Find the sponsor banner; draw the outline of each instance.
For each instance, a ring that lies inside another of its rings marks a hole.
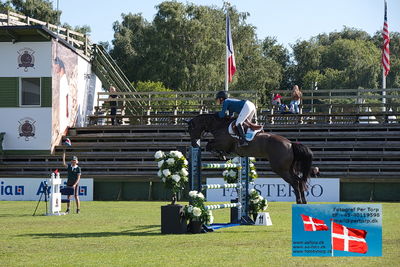
[[[292,204],[292,256],[315,256],[319,257],[323,256],[327,257],[338,256],[382,256],[382,204],[320,204],[302,205]]]
[[[269,201],[295,201],[295,195],[293,189],[290,185],[280,178],[256,178],[253,184],[249,184],[249,189],[255,189],[264,197]],[[337,178],[312,178],[310,181],[309,188],[305,195],[308,202],[336,202],[340,201],[340,180]],[[237,198],[237,193],[235,188],[226,188],[224,189],[207,189],[207,201],[224,202]],[[225,184],[223,178],[207,178],[207,184]]]
[[[39,200],[40,196],[45,192],[46,184],[50,184],[49,181],[51,179],[31,178],[0,178],[0,200],[11,201],[17,200],[26,201],[30,201]],[[79,188],[79,196],[81,201],[93,201],[93,179],[90,178],[80,179]],[[67,179],[62,179],[61,188],[65,187]],[[48,192],[50,192],[50,186],[48,186]],[[44,200],[44,196],[43,194],[42,200]],[[62,196],[62,198],[66,198],[66,196]]]

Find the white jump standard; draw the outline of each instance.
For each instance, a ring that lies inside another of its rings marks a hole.
[[[49,200],[50,204],[48,208],[48,213],[45,215],[50,216],[56,216],[65,215],[65,213],[61,211],[61,202],[62,204],[60,189],[61,184],[62,180],[59,173],[55,174],[56,173],[52,173],[48,183],[51,189],[50,193],[50,197]]]

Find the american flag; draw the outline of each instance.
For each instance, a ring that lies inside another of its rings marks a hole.
[[[390,61],[389,57],[390,53],[389,48],[390,39],[389,34],[387,19],[387,4],[385,0],[384,17],[384,22],[382,36],[383,34],[383,38],[382,57],[382,64],[384,71],[384,75],[387,76],[390,70]]]
[[[231,82],[233,76],[236,71],[236,66],[234,53],[232,39],[231,31],[229,14],[227,14],[226,21],[226,46],[227,52],[228,74],[228,78],[229,82]]]

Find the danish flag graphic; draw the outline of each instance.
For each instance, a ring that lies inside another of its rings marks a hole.
[[[368,246],[366,240],[365,240],[367,233],[365,230],[356,229],[347,227],[343,225],[332,222],[332,246],[333,250],[338,250],[352,252],[361,253],[365,254],[368,250]]]
[[[323,220],[318,219],[302,214],[301,215],[303,222],[305,231],[327,231],[328,229],[328,227]]]

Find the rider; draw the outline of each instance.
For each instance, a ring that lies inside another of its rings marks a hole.
[[[234,112],[238,113],[238,117],[236,121],[236,125],[239,133],[239,145],[242,146],[248,145],[242,124],[247,120],[251,122],[253,118],[256,114],[256,107],[251,101],[247,100],[241,100],[232,98],[228,98],[228,95],[226,91],[219,91],[216,95],[215,99],[217,104],[222,104],[222,110],[216,114],[221,118],[225,117],[226,111],[229,111],[229,116],[233,116]]]

